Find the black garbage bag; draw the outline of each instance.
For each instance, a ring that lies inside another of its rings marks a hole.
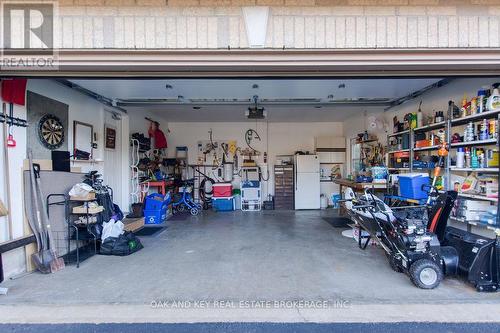
[[[107,237],[101,245],[100,250],[100,254],[107,255],[126,256],[138,251],[143,248],[143,246],[139,239],[132,232],[127,232],[117,237]]]

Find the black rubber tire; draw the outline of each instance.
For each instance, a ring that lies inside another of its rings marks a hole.
[[[410,277],[415,286],[422,289],[434,289],[439,285],[443,278],[443,273],[442,269],[438,264],[431,260],[427,259],[420,259],[412,264],[410,267],[409,272]],[[429,269],[435,272],[435,280],[431,283],[425,283],[421,278],[422,271],[428,269]]]

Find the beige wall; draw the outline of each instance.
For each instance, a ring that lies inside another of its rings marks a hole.
[[[194,164],[197,160],[197,147],[198,141],[208,140],[209,136],[208,131],[213,130],[213,140],[236,140],[238,145],[244,149],[246,145],[244,136],[246,131],[251,128],[257,131],[262,141],[256,141],[252,144],[254,148],[262,152],[266,151],[268,155],[268,166],[270,170],[270,180],[263,183],[264,197],[274,193],[274,176],[272,171],[278,155],[290,155],[299,150],[313,152],[315,148],[314,144],[316,136],[343,136],[344,131],[342,122],[279,122],[249,121],[247,122],[169,122],[168,127],[171,131],[168,135],[169,146],[168,153],[171,158],[175,153],[174,146],[187,146],[189,153],[189,162]],[[263,163],[263,155],[256,159],[259,164]]]
[[[263,5],[270,6],[265,48],[333,49],[356,48],[435,48],[500,47],[499,29],[500,15],[500,0],[426,0],[422,1],[406,0],[294,0],[168,0],[60,0],[59,42],[58,46],[62,48],[212,49],[223,48],[248,48],[247,32],[241,6]]]

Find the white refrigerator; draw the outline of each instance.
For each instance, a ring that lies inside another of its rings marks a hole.
[[[318,155],[295,155],[294,161],[295,163],[295,210],[306,209],[320,209],[320,163]]]

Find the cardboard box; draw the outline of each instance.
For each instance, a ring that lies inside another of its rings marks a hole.
[[[73,207],[73,213],[76,214],[96,214],[101,212],[104,211],[104,207],[102,206],[95,207],[87,209],[87,208],[83,206]]]
[[[84,201],[95,200],[96,198],[95,192],[89,192],[87,195],[83,196],[70,196],[71,201],[72,200],[79,201]]]

